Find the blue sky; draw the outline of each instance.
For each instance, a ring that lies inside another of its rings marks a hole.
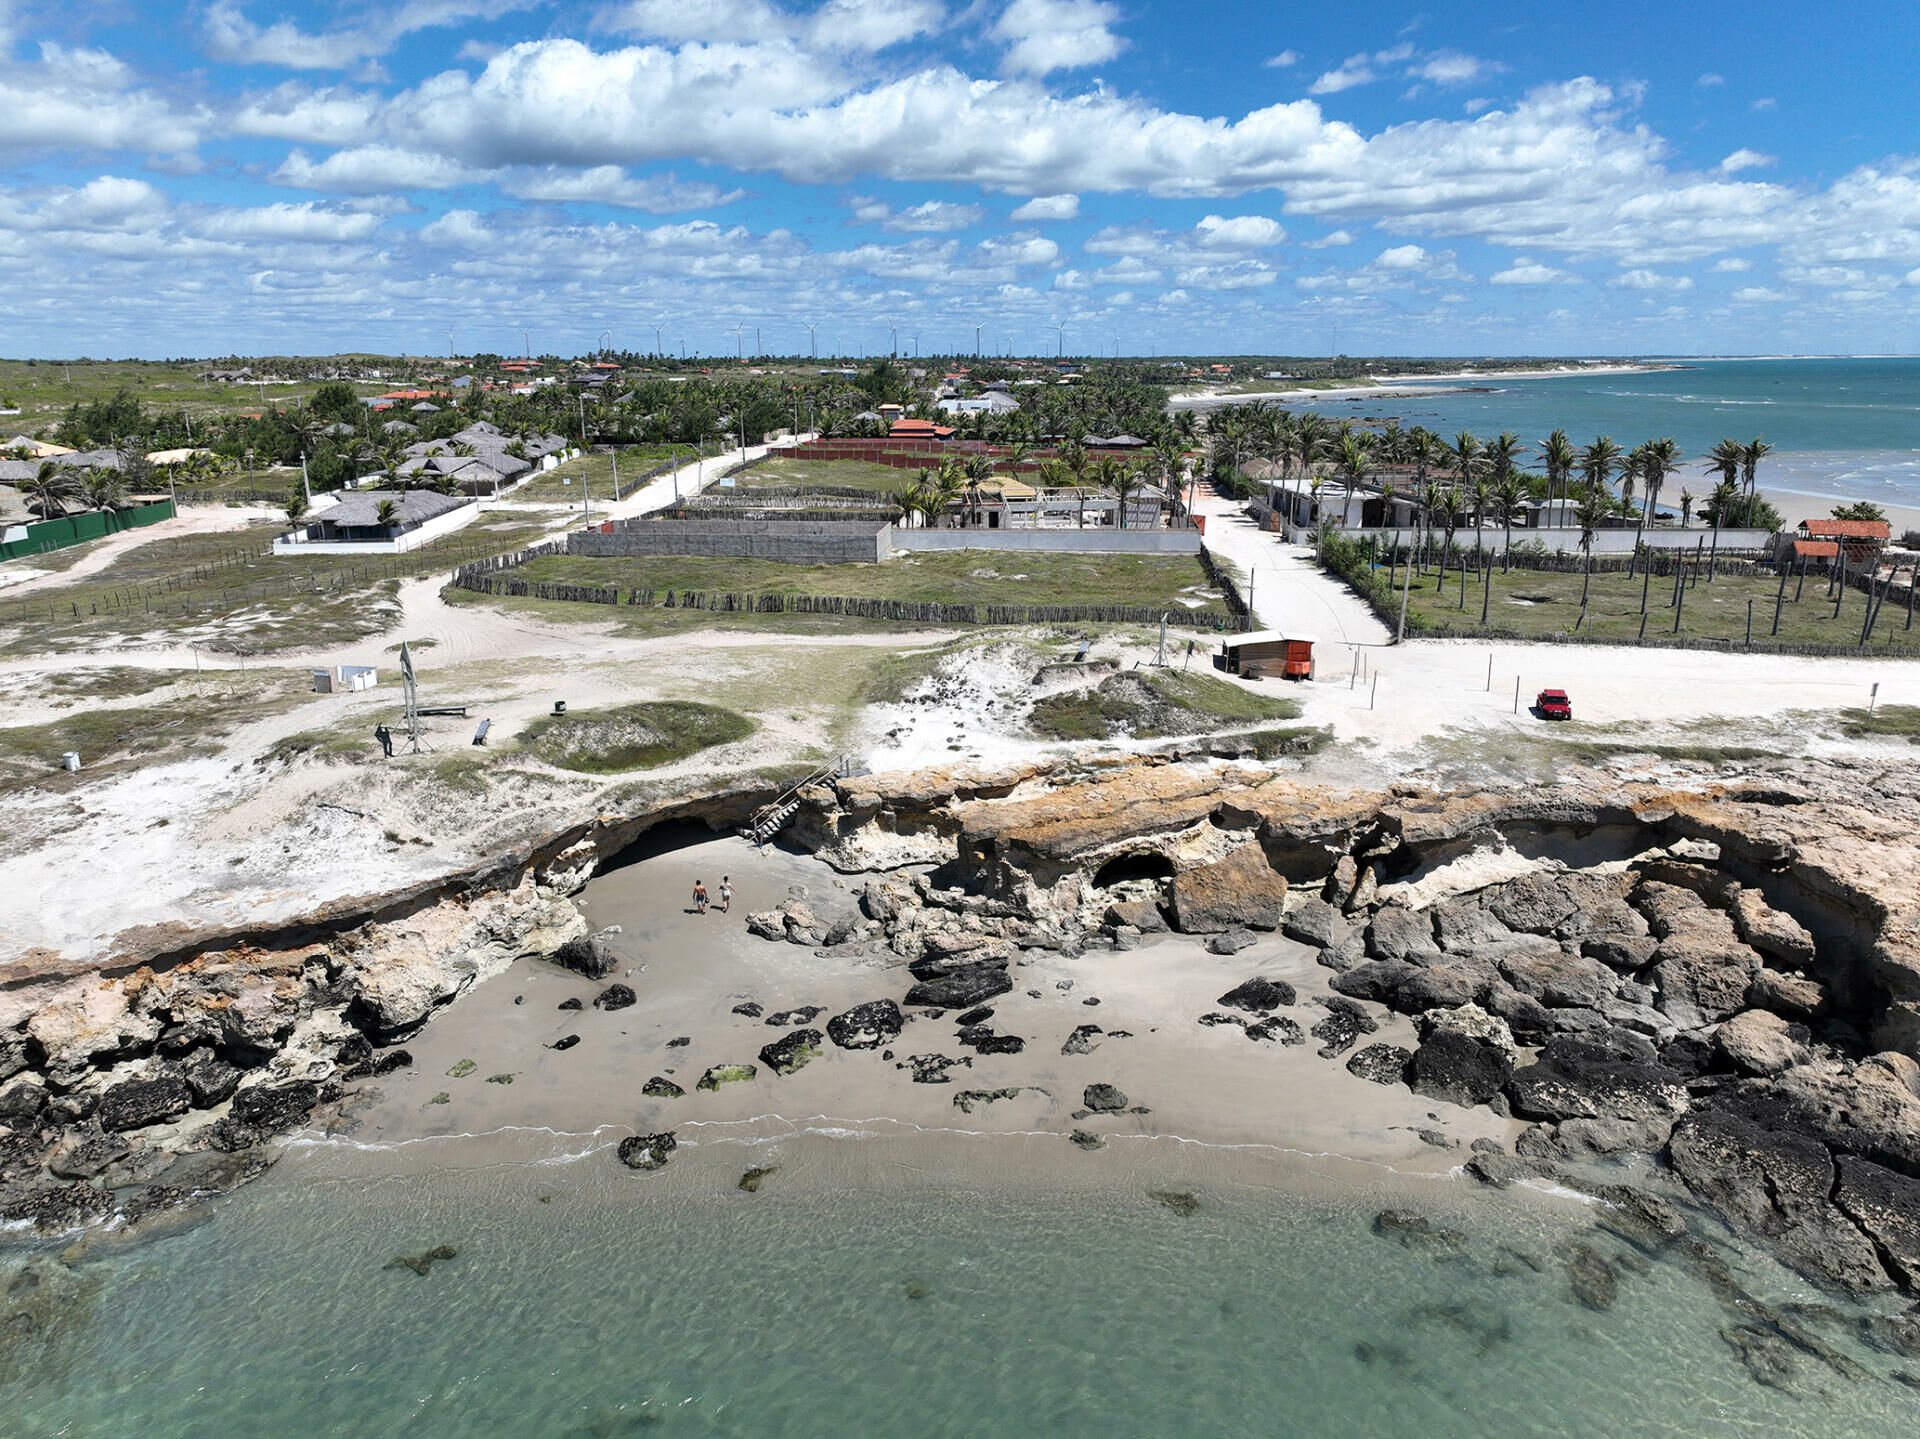
[[[1737,353],[1920,351],[1920,136],[1911,88],[1920,6],[1694,3],[1369,5],[1157,4],[1112,0],[393,0],[373,4],[0,0],[0,351],[17,356],[448,350],[545,351],[651,347],[787,353],[854,353],[968,348],[1036,353]]]

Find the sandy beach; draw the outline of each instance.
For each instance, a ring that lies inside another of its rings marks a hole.
[[[1475,384],[1497,384],[1502,381],[1639,374],[1687,367],[1678,363],[1652,362],[1620,365],[1566,366],[1534,370],[1460,371],[1404,377],[1375,384],[1334,388],[1290,388],[1229,394],[1207,389],[1169,395],[1169,407],[1176,409],[1208,409],[1257,401],[1298,403],[1311,400],[1400,399],[1452,392],[1442,387]]]

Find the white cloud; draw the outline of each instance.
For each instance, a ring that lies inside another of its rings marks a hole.
[[[1429,255],[1423,247],[1411,244],[1385,250],[1373,262],[1381,268],[1392,270],[1416,270],[1425,267]]]
[[[989,33],[1009,46],[1001,65],[1003,73],[1041,76],[1063,69],[1073,69],[1098,64],[1118,56],[1127,43],[1109,28],[1121,18],[1120,6],[1100,0],[1011,0]]]
[[[1742,273],[1748,271],[1752,268],[1752,261],[1739,257],[1726,257],[1715,262],[1711,268],[1714,273]]]
[[[1626,270],[1607,282],[1609,287],[1645,291],[1665,291],[1682,292],[1694,289],[1694,280],[1689,276],[1677,276],[1661,274],[1644,268]]]
[[[184,152],[195,149],[212,118],[204,108],[181,109],[152,91],[136,88],[130,67],[106,52],[41,41],[38,61],[0,64],[0,148],[12,162],[30,150],[129,150],[148,153]]]
[[[1422,59],[1407,71],[1408,75],[1445,87],[1469,84],[1483,77],[1506,71],[1506,65],[1451,51],[1443,50]]]
[[[1348,230],[1338,229],[1318,239],[1304,243],[1304,248],[1311,250],[1342,247],[1353,243],[1354,237]]]
[[[1071,193],[1034,197],[1011,211],[1010,219],[1021,222],[1052,221],[1063,221],[1075,219],[1079,213],[1079,195]]]
[[[446,155],[377,145],[337,151],[316,164],[302,150],[294,149],[271,177],[276,183],[302,188],[364,194],[423,189],[438,190],[487,181],[492,172],[469,169]]]
[[[1920,267],[1910,272],[1905,276],[1904,284],[1915,286],[1920,286]]]
[[[288,81],[267,92],[252,94],[229,118],[228,125],[234,133],[325,145],[342,146],[362,143],[373,138],[372,121],[379,104],[376,96],[339,87],[314,88],[297,81]]]
[[[191,227],[195,233],[213,239],[277,241],[335,244],[369,239],[382,224],[379,215],[324,209],[309,201],[295,204],[280,201],[263,207],[213,209],[193,220]]]
[[[1290,68],[1296,65],[1303,58],[1299,52],[1288,48],[1262,62],[1265,68]]]
[[[830,0],[811,13],[794,13],[763,0],[631,0],[602,14],[599,28],[670,42],[733,45],[789,40],[818,51],[873,52],[943,28],[948,16],[938,0]]]
[[[1750,169],[1771,167],[1777,164],[1777,157],[1747,148],[1739,148],[1722,160],[1718,168],[1724,173],[1731,174]]]
[[[977,226],[986,220],[986,211],[979,205],[932,200],[898,211],[882,201],[868,197],[854,196],[850,203],[856,223],[875,224],[892,233],[923,234],[945,233]]]
[[[1714,72],[1706,72],[1699,76],[1695,83],[1698,88],[1712,88],[1724,86],[1726,82],[1723,76]]]
[[[1365,54],[1350,57],[1337,69],[1322,73],[1309,88],[1309,93],[1313,95],[1333,94],[1373,82],[1378,75],[1368,62],[1368,58]]]
[[[1776,110],[1778,106],[1777,100],[1772,97],[1761,97],[1751,103],[1750,109],[1755,112],[1760,112]]]
[[[1578,283],[1579,276],[1551,267],[1526,256],[1521,256],[1510,268],[1492,275],[1489,282],[1496,285],[1536,285],[1562,283]]]
[[[317,33],[302,32],[291,20],[281,19],[263,27],[248,19],[239,0],[214,0],[202,18],[209,52],[214,58],[231,64],[266,65],[292,69],[342,70],[390,52],[404,37],[422,30],[457,25],[479,18],[529,8],[540,0],[417,0],[371,9],[365,21]]]
[[[745,190],[724,191],[710,183],[682,182],[673,174],[632,178],[621,167],[608,165],[576,170],[553,166],[514,172],[499,179],[500,189],[513,197],[535,201],[597,203],[661,214],[724,206],[743,198]]]
[[[1265,216],[1244,216],[1229,218],[1208,214],[1196,224],[1195,229],[1200,244],[1207,247],[1246,248],[1270,248],[1286,240],[1286,231],[1280,224]]]
[[[1792,297],[1786,293],[1762,287],[1746,287],[1733,291],[1732,300],[1744,303],[1775,303],[1787,301]]]
[[[1069,268],[1057,272],[1053,279],[1053,289],[1063,291],[1083,291],[1091,289],[1094,282],[1079,269]]]

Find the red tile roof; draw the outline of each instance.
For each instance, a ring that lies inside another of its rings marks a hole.
[[[930,421],[918,419],[899,419],[892,423],[889,433],[890,437],[922,437],[945,438],[950,436],[956,432],[953,427],[937,425]]]
[[[1840,547],[1836,541],[1798,540],[1791,545],[1794,558],[1835,558]]]
[[[1890,523],[1885,521],[1828,519],[1802,520],[1797,528],[1809,535],[1837,539],[1889,539],[1891,534]]]

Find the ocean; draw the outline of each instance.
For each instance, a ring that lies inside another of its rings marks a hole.
[[[1720,438],[1765,439],[1776,448],[1757,470],[1762,491],[1830,499],[1864,498],[1889,506],[1920,508],[1920,358],[1681,361],[1688,368],[1628,374],[1505,380],[1498,377],[1421,387],[1435,392],[1416,397],[1286,401],[1288,408],[1313,410],[1335,418],[1397,419],[1405,428],[1418,424],[1448,437],[1465,427],[1484,439],[1510,429],[1534,446],[1555,428],[1564,428],[1577,445],[1608,434],[1628,450],[1646,439],[1673,436],[1686,457],[1682,468],[1697,495],[1711,485],[1702,459]]]

